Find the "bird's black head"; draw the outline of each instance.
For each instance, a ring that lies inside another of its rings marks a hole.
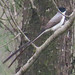
[[[66,8],[62,7],[59,7],[59,10],[62,12],[66,11]]]

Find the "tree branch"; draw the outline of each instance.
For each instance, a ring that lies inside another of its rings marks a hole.
[[[21,33],[18,33],[15,37],[5,44],[1,46],[0,47],[1,48],[7,45],[13,41],[19,36],[20,36]]]
[[[14,75],[22,75],[23,72],[24,74],[35,61],[38,57],[40,54],[40,52],[41,54],[44,49],[45,48],[57,37],[61,34],[65,32],[63,31],[66,31],[71,25],[72,27],[72,24],[75,18],[75,10],[74,10],[68,21],[66,21],[64,25],[53,33],[40,47],[38,47],[35,53],[27,62],[24,66],[20,68],[20,70]]]
[[[35,8],[36,10],[36,6],[34,4],[34,0],[30,0],[31,4],[32,4],[32,8]]]
[[[18,25],[17,27],[20,32],[24,37],[25,41],[28,40],[26,41],[30,41],[30,40],[24,33],[20,28]],[[38,48],[37,47],[33,42],[32,45],[34,48]]]

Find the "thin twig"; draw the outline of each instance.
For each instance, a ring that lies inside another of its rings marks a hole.
[[[20,28],[18,25],[17,27],[22,35],[24,36],[25,41],[28,40],[26,41],[31,41],[29,39]],[[36,48],[38,47],[33,43],[32,44],[34,48]]]
[[[15,36],[12,30],[10,30],[10,28],[6,25],[3,23],[4,27],[9,31],[11,31],[9,32]]]
[[[9,14],[11,18],[11,19],[16,27],[17,27],[18,23],[17,22],[10,11],[8,6],[4,0],[2,0],[2,1],[7,8],[9,12]],[[17,30],[18,32],[18,29]]]
[[[7,18],[10,25],[12,26],[13,30],[15,29],[9,18],[6,13],[5,8],[1,2],[0,3],[2,7],[3,12],[5,13],[6,17]]]
[[[32,4],[32,8],[35,8],[36,10],[36,6],[34,4],[34,0],[30,0],[31,4]]]
[[[21,33],[18,33],[15,37],[5,44],[1,46],[0,47],[1,48],[7,45],[13,41],[19,36],[20,36]]]
[[[74,9],[74,1],[72,0],[70,0],[70,4],[73,11]]]

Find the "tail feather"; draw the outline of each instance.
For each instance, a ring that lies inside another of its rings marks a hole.
[[[46,32],[42,31],[34,40],[30,41],[23,45],[17,50],[11,54],[8,58],[3,61],[3,63],[5,63],[12,57],[17,53],[20,51],[21,51],[22,48],[24,48],[24,51],[30,44],[31,46],[31,43],[35,42],[35,41]],[[18,56],[12,61],[11,65],[12,64],[13,64],[15,60],[16,60]],[[23,51],[22,50],[22,52],[23,52]]]
[[[3,61],[4,64],[6,62],[17,53],[20,51],[21,51],[22,48],[24,48],[24,46],[27,47],[25,46],[31,42],[28,42],[22,46],[17,50],[11,54],[8,58]]]
[[[9,69],[11,66],[16,60],[24,51],[23,49],[20,53],[21,54],[18,54],[15,58],[10,64],[8,67]]]

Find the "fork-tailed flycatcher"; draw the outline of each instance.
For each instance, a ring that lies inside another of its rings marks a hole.
[[[60,14],[59,10],[54,17],[50,20],[49,21],[46,25],[46,26],[43,27],[43,31],[33,40],[28,42],[20,47],[19,49],[14,52],[5,60],[4,60],[3,64],[4,63],[7,61],[18,52],[21,51],[20,54],[17,55],[15,59],[14,59],[10,65],[10,67],[17,58],[25,49],[26,48],[30,45],[32,44],[30,43],[32,43],[38,39],[42,34],[44,34],[47,29],[51,29],[53,31],[62,26],[65,20],[65,16],[66,10],[64,7],[60,7],[59,9],[61,12]],[[24,50],[21,49],[24,48]]]

